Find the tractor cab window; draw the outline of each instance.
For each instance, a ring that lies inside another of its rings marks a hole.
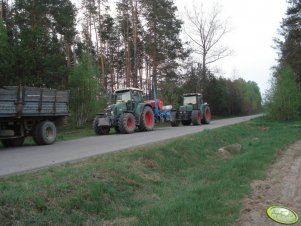
[[[134,102],[143,102],[142,99],[142,97],[141,92],[134,90],[133,93],[133,98]]]
[[[129,91],[126,91],[122,92],[117,92],[116,95],[116,103],[126,102],[131,100],[131,92]]]
[[[197,96],[185,96],[184,99],[184,105],[193,104],[197,104],[196,97]]]
[[[203,103],[202,96],[198,96],[198,99],[199,103],[203,104],[201,103]]]

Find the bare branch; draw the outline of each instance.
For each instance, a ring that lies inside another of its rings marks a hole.
[[[185,9],[186,13],[186,17],[189,22],[190,26],[188,32],[184,27],[184,32],[189,38],[192,42],[195,53],[201,55],[203,70],[203,74],[205,74],[207,65],[215,62],[223,58],[230,56],[233,52],[226,46],[220,46],[221,41],[226,34],[230,31],[228,27],[228,20],[223,20],[220,18],[221,14],[220,6],[214,5],[209,15],[204,13],[203,6],[199,7],[194,1],[193,8],[190,12],[186,7]]]

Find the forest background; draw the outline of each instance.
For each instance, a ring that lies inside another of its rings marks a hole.
[[[71,91],[71,115],[80,117],[80,126],[93,118],[96,113],[101,111],[111,99],[113,91],[117,89],[130,86],[140,88],[145,91],[147,100],[153,98],[152,81],[154,82],[159,98],[163,99],[165,104],[170,104],[176,107],[180,104],[182,93],[198,92],[202,93],[205,101],[209,103],[213,115],[224,116],[244,115],[260,112],[262,108],[262,98],[257,83],[239,78],[231,79],[218,76],[210,67],[211,61],[216,61],[231,54],[229,49],[214,46],[228,31],[227,24],[220,18],[220,11],[216,9],[206,15],[201,12],[197,14],[187,13],[191,22],[202,21],[203,29],[198,33],[200,42],[190,34],[191,42],[184,42],[181,38],[181,33],[185,31],[183,27],[183,21],[177,17],[177,8],[172,0],[116,0],[116,11],[112,15],[109,2],[105,0],[83,0],[78,8],[69,0],[31,0],[0,0],[0,86],[13,85],[22,85],[53,88],[58,89],[67,89]],[[283,33],[284,41],[276,40],[277,47],[280,52],[279,66],[274,69],[276,79],[278,71],[288,71],[278,69],[286,62],[284,47],[293,48],[287,44],[288,27],[287,22],[290,16],[288,9],[287,19],[281,26]],[[299,68],[301,64],[291,63],[288,70],[296,84],[300,84]],[[299,7],[299,2],[289,1],[289,8]],[[274,95],[271,88],[267,100],[272,100]],[[199,53],[199,60],[192,56]]]

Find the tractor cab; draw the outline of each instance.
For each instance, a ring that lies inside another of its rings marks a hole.
[[[131,111],[135,111],[139,103],[143,103],[143,91],[139,89],[135,88],[124,88],[126,89],[122,89],[116,90],[114,93],[115,99],[114,103],[115,102],[114,107],[116,107],[120,113],[124,111],[125,110]]]
[[[190,93],[188,94],[184,94],[183,97],[183,105],[184,107],[188,105],[191,105],[191,112],[192,110],[193,109],[199,109],[201,105],[202,103],[203,105],[202,94],[198,93]]]
[[[132,101],[133,102],[139,102],[139,103],[143,102],[143,94],[142,96],[143,91],[139,89],[133,88],[129,88],[127,89],[120,89],[115,91],[115,103],[126,102]]]

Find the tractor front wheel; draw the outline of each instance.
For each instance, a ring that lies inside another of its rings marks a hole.
[[[154,126],[154,117],[153,110],[148,106],[146,106],[143,111],[141,115],[140,124],[139,129],[142,131],[149,131],[153,130]]]
[[[191,124],[191,120],[182,120],[182,124],[185,126],[189,126]]]
[[[105,135],[109,134],[110,130],[110,127],[104,127],[98,126],[95,131],[96,134],[99,135]]]
[[[104,126],[98,126],[98,119],[101,117],[96,117],[93,122],[93,128],[96,135],[105,135],[109,134],[110,131],[110,127]]]
[[[125,113],[121,115],[119,120],[118,122],[118,126],[121,133],[125,133],[129,134],[134,132],[136,127],[136,124],[134,115],[130,113]]]
[[[205,106],[203,115],[202,124],[209,124],[211,120],[211,112],[209,106]]]
[[[176,120],[171,121],[171,126],[174,127],[178,127],[179,125],[179,121],[175,119]]]
[[[202,118],[201,113],[201,111],[199,110],[194,110],[193,109],[192,114],[191,116],[193,125],[200,125],[201,123]]]
[[[119,127],[117,126],[114,127],[116,133],[120,133]]]

